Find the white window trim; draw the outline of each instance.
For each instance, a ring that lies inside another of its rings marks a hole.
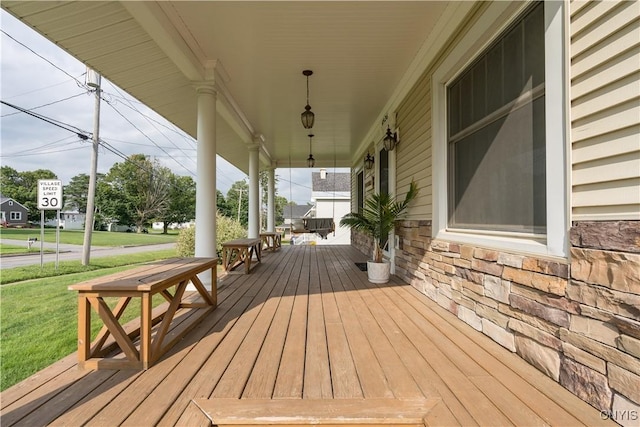
[[[10,214],[10,220],[15,221],[21,221],[22,219],[22,212],[20,211],[11,211]]]
[[[448,229],[447,164],[447,120],[446,89],[448,84],[475,59],[478,53],[482,51],[528,6],[527,2],[493,2],[473,25],[469,31],[447,56],[433,74],[432,83],[432,126],[433,214],[432,229],[434,238],[509,251],[566,259],[568,254],[569,204],[568,206],[567,133],[568,114],[566,80],[566,7],[562,1],[545,1],[545,95],[547,230],[546,236],[525,236],[506,233],[490,233]]]
[[[389,173],[388,180],[389,194],[392,198],[396,196],[396,149],[388,152],[388,163]],[[391,264],[391,274],[395,274],[395,255],[396,251],[395,242],[395,233],[393,230],[389,236],[387,250],[383,250],[383,256],[389,260]],[[380,174],[379,163],[373,167],[375,167],[375,192],[380,192]],[[383,139],[381,138],[375,146],[376,148],[376,157],[379,153],[383,148]]]

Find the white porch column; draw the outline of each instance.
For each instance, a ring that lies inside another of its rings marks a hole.
[[[260,230],[259,203],[259,146],[256,144],[252,144],[249,148],[249,201],[248,224],[248,238],[258,238]]]
[[[206,83],[197,85],[197,155],[196,218],[195,257],[216,257],[216,106],[217,92],[213,83]],[[210,272],[206,272],[208,276],[200,275],[201,279],[208,288],[211,284]]]
[[[271,232],[275,232],[275,168],[271,167],[268,170],[268,187],[267,210],[267,231]]]

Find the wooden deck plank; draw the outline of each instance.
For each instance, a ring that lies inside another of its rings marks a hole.
[[[250,285],[244,297],[250,299],[233,326],[200,368],[198,374],[191,380],[179,399],[173,404],[168,412],[160,421],[164,424],[171,424],[190,425],[201,421],[200,415],[190,410],[186,410],[193,398],[209,398],[226,369],[259,313],[262,305],[274,286],[276,281],[270,279],[279,267],[277,263],[265,265],[266,269],[260,275],[256,274],[257,280],[249,280]]]
[[[384,366],[391,361],[386,358],[389,353],[379,355],[379,349],[388,349],[389,345],[387,340],[372,341],[370,337],[374,334],[374,339],[380,339],[381,335],[375,335],[377,324],[360,305],[350,299],[347,289],[342,283],[345,273],[329,249],[325,260],[332,293],[335,297],[360,381],[364,396],[368,398],[415,397],[424,397],[413,381],[413,392],[393,391],[391,385],[397,382],[389,376],[395,376],[396,372],[385,372],[379,360],[384,360]],[[399,371],[398,376],[402,377],[403,373]]]
[[[72,354],[58,361],[18,383],[3,391],[1,395],[0,404],[0,411],[5,414],[5,408],[13,403],[25,397],[36,389],[41,387],[52,379],[76,367],[77,365],[77,354]]]
[[[329,399],[333,397],[326,333],[319,276],[317,270],[317,263],[311,263],[311,249],[307,249],[305,254],[301,276],[308,274],[309,278],[309,295],[306,354],[304,377],[303,399],[319,399],[324,398]]]
[[[514,425],[521,426],[546,426],[549,424],[533,411],[523,402],[519,399],[508,389],[492,376],[485,375],[481,376],[473,376],[469,377],[476,387],[480,390],[493,402],[496,407],[500,408],[503,413]]]
[[[401,309],[394,305],[392,301],[380,292],[380,289],[372,289],[367,295],[369,306],[379,305],[392,317],[395,325],[407,338],[426,362],[430,364],[436,373],[448,387],[452,390],[456,397],[473,417],[479,425],[485,426],[494,425],[504,426],[511,425],[509,421],[493,403],[470,381],[464,369],[457,365],[453,364],[449,357],[444,353],[442,346],[448,345],[448,339],[443,338],[435,342],[429,339]],[[396,332],[390,329],[390,333]]]
[[[212,314],[211,319],[203,321],[202,336],[198,341],[196,348],[185,357],[180,364],[139,407],[126,421],[131,425],[142,424],[150,422],[174,425],[177,422],[189,406],[190,396],[205,388],[204,384],[213,379],[197,375],[206,371],[207,367],[216,362],[214,355],[220,344],[234,328],[244,312],[256,303],[256,295],[254,291],[256,287],[265,288],[271,272],[275,270],[275,266],[270,266],[264,270],[262,275],[250,275],[250,280],[236,282],[237,287],[223,287],[224,291],[232,293],[230,297],[223,300]],[[224,276],[232,280],[236,280],[231,276]],[[172,394],[166,391],[173,390]]]
[[[611,425],[610,420],[602,420],[598,411],[564,389],[555,382],[521,359],[516,355],[501,347],[482,334],[477,334],[466,324],[454,321],[455,317],[427,299],[416,299],[417,290],[407,285],[399,294],[410,305],[417,308],[423,317],[429,319],[437,331],[450,337],[457,333],[458,347],[464,349],[474,345],[476,351],[472,354],[479,362],[485,364],[493,376],[499,379],[510,390],[518,394],[519,398],[532,408],[536,413],[549,422],[552,420],[568,425],[584,424]]]
[[[234,358],[229,364],[212,393],[211,397],[237,398],[241,396],[247,382],[252,371],[276,313],[281,299],[285,291],[288,278],[293,261],[289,261],[275,271],[271,280],[275,280],[275,285],[267,296],[255,321],[247,333],[245,338],[236,351]]]
[[[167,362],[162,361],[161,375],[146,375],[146,378],[140,379],[123,393],[122,397],[119,395],[97,412],[90,423],[103,424],[116,422],[121,423],[132,413],[145,411],[145,420],[151,420],[159,409],[163,412],[167,409],[156,405],[150,405],[150,408],[144,404],[145,399],[156,391],[158,384],[167,383],[167,378],[175,379],[174,373],[178,372],[180,376],[187,376],[192,368],[194,376],[198,366],[184,363],[191,351],[212,326],[211,322],[215,322],[224,316],[226,310],[231,308],[242,295],[242,290],[227,287],[219,293],[220,309],[213,312],[210,318],[206,319],[193,330],[190,335],[172,349],[165,357],[171,361]],[[177,383],[172,383],[170,389],[177,393],[180,389],[172,387]],[[168,394],[165,389],[160,395],[164,397]],[[179,372],[172,369],[181,366]],[[128,395],[132,389],[136,391],[132,395]]]
[[[81,400],[76,403],[69,409],[48,424],[51,426],[73,426],[82,425],[93,415],[97,413],[108,404],[119,394],[125,390],[142,372],[133,370],[121,370],[104,382],[100,384],[91,392],[83,396]]]
[[[295,266],[298,261],[298,257],[293,257],[284,269],[287,273],[280,279],[285,281],[286,285],[268,334],[261,349],[253,369],[242,394],[242,398],[271,398],[273,395],[278,372],[292,315],[293,307],[299,281],[299,271]]]
[[[50,400],[62,392],[67,388],[83,377],[90,373],[87,371],[82,371],[75,369],[69,369],[45,382],[42,386],[35,388],[21,399],[17,400],[3,408],[1,421],[3,426],[9,426],[15,424],[33,412],[38,410]]]
[[[362,388],[354,360],[357,347],[349,344],[342,319],[338,309],[334,290],[331,284],[332,279],[336,281],[337,277],[329,272],[324,255],[326,251],[319,249],[315,258],[318,265],[318,270],[325,272],[320,283],[320,289],[322,297],[322,304],[325,315],[325,324],[327,339],[327,345],[331,370],[332,386],[334,398],[363,398]],[[364,378],[365,372],[361,371]]]
[[[437,373],[438,366],[433,366],[427,362],[407,336],[401,331],[383,305],[378,304],[376,299],[362,292],[357,294],[362,298],[364,307],[371,312],[407,370],[408,370],[425,395],[439,395],[444,401],[450,412],[454,414],[462,426],[474,426],[478,424],[462,402],[458,398],[454,391]],[[353,271],[351,266],[345,259],[346,255],[343,251],[340,260],[352,282],[355,289],[365,289],[369,287],[366,274],[358,274]]]
[[[38,411],[31,412],[15,425],[34,426],[46,425],[52,418],[56,418],[67,412],[76,402],[76,396],[84,396],[92,392],[103,382],[107,381],[116,374],[117,371],[101,371],[93,373],[93,378],[87,381],[87,375],[63,390],[54,397],[41,406]]]
[[[294,299],[292,312],[282,353],[282,357],[278,370],[272,398],[298,399],[302,398],[305,369],[305,352],[307,337],[307,323],[309,296],[309,274],[303,274],[302,259],[299,259],[299,265],[292,277],[297,275],[299,282]]]
[[[506,425],[613,425],[600,419],[599,412],[523,361],[395,277],[386,285],[373,285],[353,263],[367,258],[349,246],[285,246],[265,258],[252,275],[227,275],[218,282],[219,306],[147,371],[106,371],[84,374],[76,369],[75,354],[2,393],[2,425],[208,425],[212,424],[192,399],[208,399],[215,394],[230,395],[240,401],[267,399],[281,403],[288,413],[299,402],[307,401],[319,388],[323,397],[321,408],[360,392],[366,402],[377,396],[436,398],[436,402],[423,421],[429,426]]]

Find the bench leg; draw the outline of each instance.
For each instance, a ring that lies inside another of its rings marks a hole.
[[[250,273],[250,269],[253,251],[252,247],[251,250],[245,248],[242,251],[244,257],[245,267],[245,273],[248,274]]]
[[[84,368],[84,364],[90,357],[90,350],[91,338],[90,334],[91,330],[91,307],[85,296],[79,295],[78,300],[78,362],[80,368]]]
[[[148,293],[143,293],[141,296],[141,325],[140,336],[140,361],[142,365],[142,369],[148,369],[152,361],[151,358],[151,346],[152,310],[152,296]]]

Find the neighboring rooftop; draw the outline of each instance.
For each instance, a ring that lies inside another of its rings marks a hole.
[[[312,172],[312,191],[323,192],[350,192],[351,188],[351,173],[337,173],[325,172],[326,176],[323,180],[321,172]]]
[[[305,216],[309,211],[313,207],[308,205],[299,205],[286,205],[283,211],[283,215],[285,219],[296,218],[301,218]]]

